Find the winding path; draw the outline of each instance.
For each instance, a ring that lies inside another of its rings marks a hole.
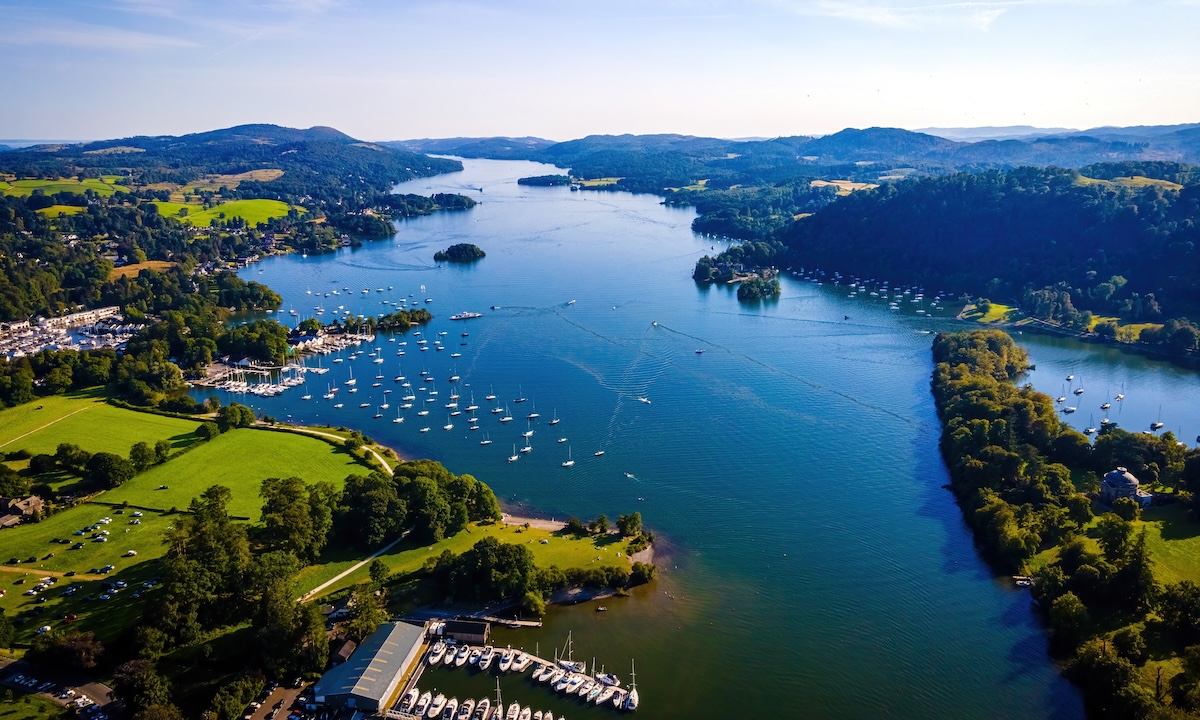
[[[285,426],[289,431],[298,433],[318,436],[340,441],[345,439],[338,435],[310,429],[292,425]],[[381,454],[371,447],[363,447],[373,455],[386,470],[390,474],[394,474],[392,467],[384,458]]]
[[[304,594],[299,600],[299,602],[306,602],[314,597],[323,590],[359,569],[372,560],[383,554],[402,541],[407,534],[407,531],[400,537],[359,562],[322,584]]]

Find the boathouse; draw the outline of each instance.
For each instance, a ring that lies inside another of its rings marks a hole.
[[[328,670],[312,688],[314,702],[338,709],[353,709],[377,713],[387,707],[407,669],[418,659],[424,646],[425,628],[401,622],[387,622],[379,625],[378,629],[362,641],[346,661]]]
[[[443,623],[442,635],[448,638],[452,638],[459,643],[478,645],[487,645],[490,635],[490,623],[485,621],[465,620],[448,620]]]

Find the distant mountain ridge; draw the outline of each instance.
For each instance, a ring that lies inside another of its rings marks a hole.
[[[824,137],[795,136],[758,140],[734,140],[676,134],[624,135],[593,135],[558,143],[533,137],[518,148],[513,138],[464,138],[413,140],[386,144],[413,151],[502,159],[530,159],[569,168],[583,177],[652,175],[673,183],[709,177],[736,183],[776,182],[800,176],[824,176],[831,173],[854,172],[864,180],[893,177],[890,172],[937,174],[954,171],[1027,166],[1079,167],[1102,162],[1155,160],[1200,163],[1200,123],[1179,125],[1104,128],[1082,131],[1024,126],[937,129],[921,132],[897,128],[848,128]]]

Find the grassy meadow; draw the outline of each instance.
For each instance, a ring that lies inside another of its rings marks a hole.
[[[1178,191],[1182,189],[1182,185],[1166,180],[1148,178],[1143,176],[1119,177],[1109,180],[1104,180],[1081,176],[1077,182],[1081,185],[1103,185],[1111,187],[1121,187],[1135,189],[1156,186],[1166,190]]]
[[[629,564],[627,540],[618,540],[615,536],[578,538],[545,530],[493,523],[473,523],[464,531],[433,545],[418,546],[403,541],[379,557],[393,574],[405,575],[420,570],[426,561],[447,550],[460,555],[484,537],[494,537],[503,542],[527,545],[533,553],[535,561],[541,568],[556,565],[561,568]],[[362,553],[337,550],[327,552],[320,562],[301,571],[296,584],[298,595],[311,590],[349,568],[364,557]],[[364,566],[321,592],[326,595],[365,581],[369,578],[368,566]]]
[[[286,216],[290,208],[288,204],[281,201],[262,199],[225,201],[208,209],[203,209],[202,205],[190,203],[153,201],[163,216],[175,217],[188,224],[199,227],[208,227],[223,214],[225,219],[236,217],[243,218],[249,225],[257,225],[272,218]],[[179,216],[180,211],[187,209],[187,215]]]
[[[56,205],[37,210],[38,213],[48,218],[55,218],[64,215],[70,215],[79,214],[85,212],[86,208],[81,206],[67,205]]]
[[[197,422],[132,411],[107,404],[100,393],[93,391],[76,393],[40,398],[33,402],[0,411],[0,452],[10,452],[23,448],[33,454],[46,453],[53,454],[59,443],[75,443],[89,452],[111,452],[126,456],[131,446],[140,440],[152,444],[164,438],[171,441],[175,450],[195,442],[194,432]]]
[[[962,315],[963,319],[983,323],[993,323],[1005,321],[1015,307],[993,302],[986,313],[982,312],[976,305],[971,304],[964,308]]]
[[[837,188],[837,196],[849,196],[853,191],[876,189],[878,184],[856,182],[848,180],[835,180],[831,181],[819,180],[813,180],[810,184],[811,187],[833,187]]]
[[[106,197],[110,196],[117,192],[129,192],[129,188],[115,183],[117,176],[108,176],[100,179],[89,178],[82,181],[72,178],[63,178],[52,180],[14,180],[8,181],[0,180],[0,193],[25,197],[33,194],[35,190],[42,190],[47,196],[63,192],[82,194],[88,190],[93,190],[99,195]]]
[[[230,514],[258,519],[261,508],[259,490],[262,480],[271,477],[299,477],[310,483],[325,480],[340,486],[347,474],[369,472],[354,456],[321,440],[296,434],[252,429],[236,429],[202,444],[176,459],[150,469],[117,488],[97,498],[107,502],[125,502],[165,510],[175,507],[182,510],[205,489],[215,484],[225,485],[234,491],[229,509]]]
[[[144,269],[148,269],[154,271],[161,271],[167,268],[177,265],[178,263],[167,261],[159,261],[155,260],[138,263],[134,263],[113,269],[109,276],[109,280],[113,280],[122,277],[135,277]]]

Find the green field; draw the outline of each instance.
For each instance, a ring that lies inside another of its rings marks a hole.
[[[226,201],[206,210],[200,204],[154,201],[160,213],[165,216],[176,217],[188,224],[199,227],[208,227],[224,213],[225,219],[240,217],[251,225],[257,225],[272,218],[286,216],[290,208],[288,204],[280,201],[263,199]],[[179,212],[185,208],[189,213],[181,218]]]
[[[68,714],[65,708],[50,700],[40,696],[27,694],[23,691],[13,688],[14,698],[11,702],[0,701],[0,720],[47,720],[67,716]]]
[[[1078,182],[1081,185],[1104,185],[1112,187],[1122,187],[1136,189],[1155,186],[1168,190],[1177,191],[1182,189],[1182,185],[1166,180],[1148,178],[1143,176],[1119,177],[1109,180],[1101,180],[1080,175]]]
[[[380,557],[388,566],[391,574],[406,574],[419,570],[428,559],[436,557],[446,550],[460,555],[484,537],[495,537],[504,542],[527,545],[533,553],[536,563],[543,568],[555,565],[561,568],[586,567],[594,563],[602,566],[628,564],[627,542],[612,536],[601,538],[587,537],[579,539],[538,529],[492,523],[484,524],[472,523],[467,530],[433,545],[415,546],[406,542],[399,544]],[[329,552],[319,564],[304,568],[297,578],[297,594],[302,594],[329,580],[364,558],[365,554],[345,551]],[[369,579],[368,566],[364,566],[323,591],[322,596]]]
[[[1134,323],[1122,324],[1120,318],[1108,316],[1093,316],[1092,322],[1089,326],[1089,331],[1094,331],[1096,326],[1102,322],[1110,321],[1118,324],[1117,333],[1117,339],[1122,342],[1134,342],[1138,340],[1142,330],[1147,328],[1160,329],[1163,327],[1163,323]]]
[[[49,218],[54,218],[63,215],[72,215],[81,213],[86,211],[86,207],[70,205],[53,205],[49,207],[40,209],[37,212]]]
[[[0,411],[0,451],[27,450],[32,454],[53,453],[60,443],[74,443],[91,453],[108,452],[127,455],[132,445],[141,440],[152,445],[159,440],[169,439],[177,450],[195,441],[194,431],[200,423],[128,410],[108,405],[101,394],[93,391],[38,398],[33,402]]]
[[[129,188],[125,186],[111,183],[101,179],[86,179],[82,181],[72,178],[63,178],[55,180],[24,180],[0,181],[0,193],[24,197],[30,195],[36,190],[41,189],[47,196],[63,192],[67,192],[81,194],[90,189],[102,196],[107,197],[118,191],[129,192]],[[111,175],[108,179],[115,180]]]
[[[992,323],[1004,321],[1014,309],[1014,307],[993,302],[986,314],[982,312],[974,305],[969,305],[963,310],[962,315],[963,319],[983,323]]]
[[[333,482],[339,486],[348,474],[370,472],[351,455],[320,440],[295,434],[238,428],[192,450],[178,459],[151,469],[100,497],[106,502],[128,502],[160,509],[184,508],[205,489],[215,484],[225,485],[234,491],[229,510],[232,515],[259,518],[262,502],[258,494],[262,480],[271,477],[300,477],[310,484],[322,480]],[[159,490],[159,485],[166,485],[167,489]]]

